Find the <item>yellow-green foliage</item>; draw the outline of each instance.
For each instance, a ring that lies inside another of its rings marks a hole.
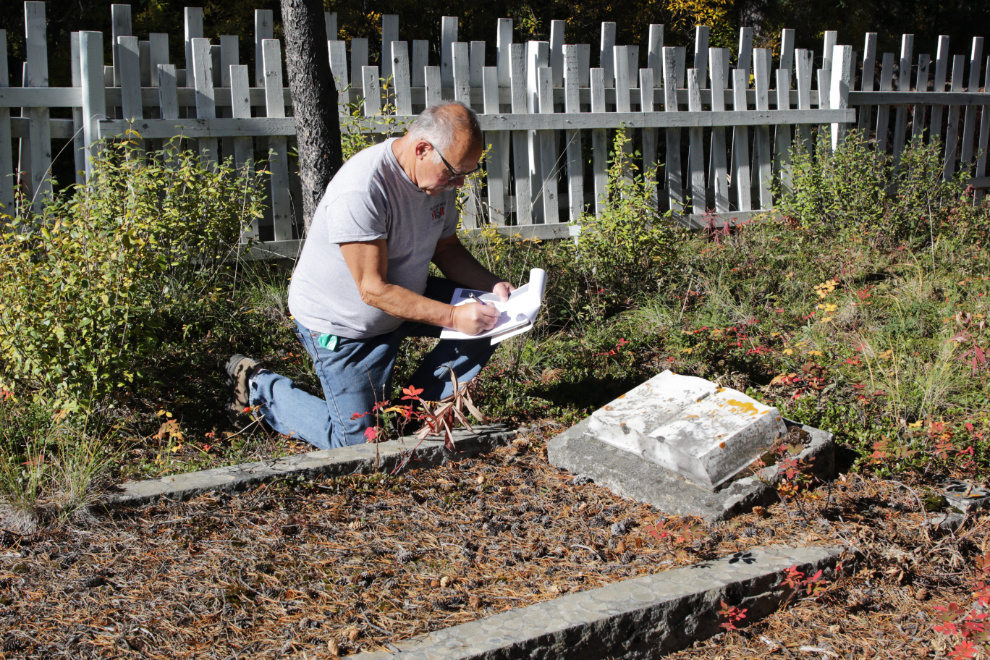
[[[5,386],[27,385],[84,407],[95,398],[134,380],[141,358],[149,355],[156,343],[156,332],[168,322],[170,310],[182,301],[202,295],[224,271],[244,225],[260,215],[260,190],[253,172],[246,179],[235,176],[228,164],[212,168],[190,152],[145,155],[128,143],[108,145],[94,164],[94,182],[59,196],[41,216],[8,217],[0,230],[0,358]]]

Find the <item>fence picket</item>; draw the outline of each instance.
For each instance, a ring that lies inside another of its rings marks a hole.
[[[467,104],[470,104],[470,77],[469,44],[465,42],[456,42],[452,44],[452,64],[453,76],[454,100]]]
[[[13,163],[10,112],[9,107],[0,107],[0,203],[5,213],[12,214],[14,207],[14,168]],[[6,29],[0,29],[0,88],[7,89],[9,84]]]
[[[613,73],[613,77],[615,89],[616,107],[617,112],[631,112],[630,95],[630,85],[628,63],[628,46],[615,46],[613,60],[615,69]]]
[[[220,56],[219,71],[214,70],[214,77],[219,73],[221,87],[231,89],[230,67],[239,64],[239,37],[235,35],[220,35]],[[221,156],[226,159],[234,155],[235,147],[233,137],[226,136],[221,139]],[[231,107],[224,106],[218,109],[217,113],[219,117],[228,118],[233,116]]]
[[[228,75],[230,83],[231,101],[231,114],[233,118],[249,119],[251,115],[249,75],[247,65],[234,64],[229,67]],[[238,171],[243,171],[247,176],[253,167],[253,150],[252,137],[235,137],[233,141],[233,154],[234,164]],[[259,222],[257,218],[253,218],[251,224],[242,237],[242,242],[259,237]]]
[[[512,150],[516,221],[519,226],[533,224],[532,205],[532,188],[530,176],[530,152],[528,131],[512,131]],[[511,110],[513,114],[522,114],[527,112],[527,93],[525,44],[510,44],[510,64]]]
[[[118,54],[116,75],[120,79],[122,118],[126,120],[143,119],[138,42],[138,38],[131,36],[122,36],[117,39],[117,49]]]
[[[860,91],[873,91],[875,84],[875,72],[877,48],[877,32],[866,33],[864,48],[864,55],[860,86]],[[858,128],[863,135],[863,139],[868,139],[872,115],[872,105],[863,105],[858,108]]]
[[[119,43],[118,39],[123,36],[133,36],[132,27],[131,6],[128,4],[111,4],[112,65],[114,70],[114,87],[121,87],[121,78],[119,48]]]
[[[965,115],[960,156],[961,167],[965,164],[972,164],[974,152],[973,148],[975,135],[977,107],[968,105],[965,110]],[[978,92],[980,87],[979,83],[984,37],[974,37],[972,45],[970,64],[970,74],[967,88],[967,92]]]
[[[539,96],[538,73],[540,68],[548,65],[549,59],[549,42],[529,41],[526,45],[526,93],[527,111],[531,114],[539,114]],[[536,204],[543,183],[542,168],[542,159],[540,153],[541,145],[536,131],[528,131],[528,143],[530,174],[534,223],[538,224],[543,222],[543,205]]]
[[[509,52],[512,41],[513,19],[509,18],[499,18],[497,22],[497,61],[498,81],[499,87],[506,88],[510,87],[510,77],[511,65]]]
[[[761,209],[769,209],[773,207],[770,187],[772,176],[772,162],[769,126],[757,126],[754,132],[755,138],[757,186]],[[756,111],[769,111],[769,67],[771,63],[771,52],[767,49],[754,49],[754,78],[756,97]]]
[[[921,54],[918,60],[918,71],[916,81],[916,91],[923,92],[927,91],[929,79],[930,55],[926,54]],[[925,124],[926,105],[918,103],[914,107],[913,112],[912,129],[911,134],[912,140],[920,140],[923,135]]]
[[[501,140],[501,131],[485,132],[485,143],[488,150],[485,167],[487,178],[488,218],[490,222],[499,225],[505,225],[505,203]],[[484,114],[498,114],[500,110],[499,104],[498,67],[483,67],[483,86]]]
[[[604,84],[606,89],[614,88],[614,47],[616,44],[616,23],[612,22],[603,22],[601,28],[600,59],[600,66],[603,70],[604,78]]]
[[[368,66],[368,51],[369,53],[368,39],[364,38],[352,38],[350,43],[351,57],[350,80],[354,86],[363,85],[363,68]]]
[[[28,118],[28,131],[19,136],[17,172],[18,184],[22,193],[29,200],[33,198],[34,189],[33,184],[33,170],[31,162],[32,150],[31,140],[32,136],[30,130],[32,125],[30,117],[31,112],[29,107],[20,107],[21,118]],[[29,81],[28,62],[24,61],[22,65],[22,87],[29,87]],[[112,68],[110,68],[110,76],[112,79]],[[104,74],[106,78],[106,68]]]
[[[786,192],[790,192],[792,180],[792,171],[790,158],[791,142],[791,127],[787,125],[777,126],[776,135],[776,156],[775,166],[779,176],[782,189]],[[777,111],[790,110],[790,87],[791,71],[787,69],[778,69],[776,73],[777,77]]]
[[[50,112],[47,107],[30,107],[25,114],[30,120],[30,144],[31,166],[29,170],[34,212],[41,214],[46,200],[50,199],[52,193],[50,171],[52,155],[51,144]],[[25,40],[28,68],[25,87],[48,87],[48,72],[45,2],[30,1],[25,3]]]
[[[338,94],[338,115],[342,117],[346,116],[348,112],[346,106],[348,96],[345,92],[349,85],[348,80],[346,42],[337,40],[328,40],[328,50],[332,76],[335,80],[336,87]]]
[[[395,14],[383,14],[382,17],[381,76],[386,80],[394,76],[392,59],[390,58],[392,42],[399,41],[399,16]]]
[[[194,74],[196,113],[198,119],[212,119],[216,117],[216,111],[213,81],[213,66],[210,43],[208,39],[194,38],[191,42],[193,70]],[[213,168],[218,158],[217,137],[198,139],[199,155]]]
[[[817,73],[819,109],[830,109],[830,94],[832,73],[832,69],[818,69]],[[826,125],[820,125],[818,131],[818,142],[819,148],[826,149],[831,148],[831,141],[828,136],[830,132],[830,127]]]
[[[714,127],[712,131],[712,160],[714,199],[716,211],[720,213],[726,213],[730,211],[727,159],[727,149],[725,131],[724,127]],[[711,108],[713,112],[720,112],[725,110],[725,76],[729,60],[728,49],[711,48],[709,58],[711,69]]]
[[[327,38],[329,40],[338,40],[337,12],[324,12],[325,16],[325,23]]]
[[[708,66],[709,44],[709,26],[696,26],[695,31],[694,58],[694,67],[697,71],[698,81],[701,89],[708,89]],[[689,97],[689,106],[690,104],[690,95]]]
[[[936,59],[936,66],[933,91],[939,93],[944,92],[947,79],[949,63],[949,37],[942,34],[939,38]],[[929,142],[941,137],[942,129],[942,120],[944,109],[943,105],[934,105],[932,111],[929,133]]]
[[[655,209],[659,208],[658,203],[656,179],[657,153],[657,129],[645,128],[641,130],[642,140],[643,170],[643,180],[649,191],[651,204]],[[652,68],[645,68],[639,70],[640,78],[640,104],[642,113],[654,112],[655,100],[655,92],[654,73]]]
[[[753,47],[753,41],[754,29],[750,27],[744,27],[740,29],[739,46],[736,69],[741,69],[745,71],[747,76],[747,87],[751,63],[751,59]],[[736,74],[731,73],[733,82]]]
[[[363,66],[361,72],[363,105],[363,116],[370,117],[381,113],[381,92],[378,67],[372,66]]]
[[[411,87],[425,87],[425,68],[428,64],[429,43],[428,40],[413,40],[412,44]]]
[[[274,226],[274,241],[292,240],[292,204],[289,192],[289,179],[287,138],[282,136],[273,136],[268,138],[270,153],[269,160],[271,213]],[[263,40],[263,65],[267,117],[278,118],[285,117],[285,110],[283,92],[281,51],[279,41],[274,39]],[[374,81],[377,86],[377,69],[374,67]]]
[[[577,44],[578,64],[578,79],[580,88],[590,88],[590,68],[591,44]],[[590,108],[590,90],[588,107]]]
[[[833,68],[829,98],[829,108],[834,109],[847,109],[849,104],[849,92],[854,79],[854,58],[852,46],[835,46],[833,50]],[[840,143],[845,139],[846,131],[846,125],[841,123],[832,123],[831,128],[832,148],[837,149]]]
[[[552,83],[554,88],[559,88],[564,86],[564,57],[563,53],[565,28],[565,21],[561,20],[551,20],[550,43],[550,64],[552,71]]]
[[[265,72],[263,62],[263,41],[273,38],[273,10],[255,10],[255,87],[261,88],[265,88]]]
[[[470,76],[469,44],[465,42],[454,42],[452,46],[452,56],[454,99],[470,106],[471,91]],[[474,181],[466,181],[462,193],[466,198],[462,210],[462,225],[469,229],[478,227],[478,210],[479,194]]]
[[[391,67],[394,84],[396,115],[413,115],[408,52],[408,46],[406,41],[394,41],[390,43],[391,57]]]
[[[654,84],[662,89],[663,74],[662,53],[664,38],[664,25],[658,24],[651,24],[649,27],[648,42],[648,61],[647,65],[653,72],[653,76]]]
[[[986,176],[987,156],[987,152],[990,147],[990,110],[985,105],[981,110],[981,126],[978,151],[978,157],[974,175],[978,180]],[[984,86],[984,91],[990,91],[990,58],[987,58]],[[974,195],[974,204],[981,204],[984,193],[982,189],[977,188]],[[0,122],[0,127],[2,127],[2,122]]]
[[[543,212],[544,224],[559,223],[558,187],[558,173],[556,147],[556,133],[551,130],[539,131],[541,161],[543,174],[540,192],[543,202]],[[542,66],[537,70],[537,79],[539,98],[539,114],[553,114],[553,76],[552,67]]]
[[[913,45],[914,35],[904,34],[902,40],[901,55],[899,65],[897,87],[899,91],[911,91],[910,81],[911,65],[913,55]],[[906,138],[906,127],[908,106],[902,104],[897,106],[895,117],[895,122],[893,147],[894,168],[898,166]]]
[[[165,120],[173,120],[178,119],[179,113],[177,90],[178,85],[175,65],[171,64],[160,64],[158,69],[159,87],[159,103],[161,118]]]
[[[441,101],[441,93],[442,89],[441,84],[441,68],[436,66],[425,66],[424,70],[426,102],[427,106],[433,105]]]
[[[168,35],[164,33],[149,33],[150,55],[149,61],[150,73],[150,86],[155,87],[159,86],[158,76],[158,64],[169,64],[169,58]]]
[[[72,107],[72,113],[74,150],[75,180],[77,184],[85,184],[85,142],[82,130],[83,123],[81,107]],[[10,178],[12,170],[5,168],[6,158],[10,159],[10,128],[8,108],[0,108],[0,178]],[[71,32],[70,37],[71,79],[73,87],[78,88],[82,87],[81,74],[80,32]],[[8,72],[6,58],[5,31],[0,30],[0,49],[3,53],[0,57],[0,87],[6,87]],[[8,199],[5,195],[4,183],[0,180],[0,204],[6,205]]]
[[[141,40],[139,43],[139,66],[141,85],[143,87],[150,87],[150,41]]]
[[[703,127],[690,127],[689,132],[690,149],[689,154],[689,164],[691,179],[691,197],[693,214],[700,216],[704,214],[706,205],[705,167],[703,141]],[[698,69],[692,68],[687,71],[688,109],[692,112],[702,112],[701,91]]]
[[[265,40],[273,39],[274,33],[274,23],[273,10],[255,10],[255,87],[264,89],[266,85],[264,63],[264,50],[263,45]],[[260,152],[267,154],[269,147],[267,138],[259,138],[255,144]],[[252,108],[256,117],[266,117],[266,104],[261,104]]]
[[[890,105],[885,104],[881,104],[878,109],[876,136],[876,145],[877,153],[882,154],[886,152]],[[880,92],[892,91],[892,87],[894,60],[894,53],[884,53],[883,56],[881,69]]]
[[[485,41],[472,41],[470,44],[470,60],[469,85],[473,88],[483,88],[483,71],[485,64]]]
[[[946,181],[955,173],[955,162],[958,156],[958,127],[960,118],[961,106],[957,105],[950,105],[948,111],[948,118],[944,151],[944,159],[943,176]],[[951,87],[950,91],[955,92],[962,91],[963,85],[963,78],[966,59],[964,55],[955,55],[953,59],[951,78]]]
[[[608,151],[607,134],[605,129],[592,129],[592,159],[595,205],[595,212],[598,217],[603,213],[607,202],[607,167]],[[589,70],[591,109],[592,113],[606,113],[605,94],[605,71],[601,68],[594,68]]]
[[[84,132],[84,139],[88,152],[86,160],[86,180],[90,181],[92,174],[92,159],[98,155],[99,120],[106,118],[106,104],[104,84],[103,41],[102,32],[84,31],[80,33],[80,64],[82,84],[82,113]]]
[[[735,132],[736,140],[735,177],[739,184],[735,186],[737,194],[737,211],[746,212],[752,210],[749,157],[748,148],[748,130],[744,127]],[[732,71],[733,81],[733,110],[738,111],[747,109],[746,91],[748,74],[745,69],[736,69]]]
[[[667,128],[666,133],[666,174],[670,208],[674,214],[681,214],[684,206],[683,181],[683,175],[680,157],[680,130],[675,128]],[[665,96],[664,111],[669,112],[678,112],[676,74],[676,48],[664,47],[663,53],[664,91]]]
[[[441,84],[443,87],[450,88],[454,86],[454,81],[452,57],[452,44],[457,41],[458,23],[458,17],[452,16],[443,16],[441,23],[441,41],[440,45],[441,59]]]
[[[783,29],[781,33],[781,48],[779,65],[778,69],[793,71],[793,65],[796,31],[793,29]],[[789,81],[792,76],[788,76]]]
[[[568,219],[572,222],[578,222],[584,209],[583,164],[581,130],[567,130],[565,134],[568,183]],[[564,45],[562,49],[564,94],[564,109],[566,113],[581,113],[580,107],[578,50],[576,45]]]

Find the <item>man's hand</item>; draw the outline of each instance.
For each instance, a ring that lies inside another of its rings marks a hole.
[[[500,281],[491,289],[494,294],[498,295],[501,301],[504,302],[509,299],[509,294],[517,288],[508,282]]]
[[[453,329],[467,335],[477,335],[494,327],[501,314],[497,308],[492,305],[486,305],[478,303],[468,303],[453,307]]]

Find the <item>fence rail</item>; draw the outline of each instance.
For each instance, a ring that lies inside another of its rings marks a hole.
[[[913,53],[913,35],[903,35],[901,53],[877,53],[877,33],[866,34],[862,56],[826,31],[821,55],[796,47],[794,30],[783,30],[779,55],[753,45],[753,28],[741,28],[735,62],[727,49],[708,47],[708,27],[695,28],[693,49],[664,46],[664,26],[651,24],[646,45],[615,44],[616,24],[602,23],[600,46],[565,44],[564,21],[552,21],[549,41],[512,42],[512,19],[497,20],[494,58],[486,54],[486,42],[458,42],[456,16],[441,19],[439,67],[430,63],[428,40],[401,41],[398,16],[382,16],[382,67],[369,66],[368,39],[337,40],[336,14],[327,13],[328,52],[342,116],[359,103],[361,117],[349,117],[344,130],[381,134],[411,121],[426,105],[449,98],[475,107],[489,148],[483,181],[468,186],[462,225],[472,229],[488,221],[525,236],[554,237],[572,235],[583,212],[601,212],[605,203],[610,131],[624,127],[634,137],[624,156],[644,173],[656,205],[689,225],[734,222],[773,208],[772,183],[789,184],[791,146],[811,148],[816,142],[834,148],[852,127],[860,129],[897,163],[909,139],[942,140],[945,177],[965,168],[975,188],[987,188],[986,160],[990,125],[990,58],[984,65],[982,36],[974,39],[968,55],[950,55],[948,37],[941,37],[935,57]],[[136,132],[153,148],[178,134],[207,158],[233,158],[238,165],[270,153],[270,214],[250,230],[264,254],[295,255],[299,245],[300,187],[289,161],[289,142],[295,135],[291,94],[284,85],[281,44],[273,38],[273,12],[255,11],[255,75],[240,63],[239,37],[225,34],[216,44],[202,37],[202,8],[186,8],[184,70],[171,63],[167,35],[153,33],[143,40],[132,34],[130,5],[113,5],[112,63],[104,62],[104,34],[84,31],[72,33],[72,88],[49,88],[44,2],[25,2],[27,60],[21,88],[9,87],[5,31],[0,29],[0,204],[13,208],[15,183],[39,211],[51,194],[52,141],[72,140],[78,182],[86,181],[97,140]],[[71,108],[73,119],[51,119],[50,108]],[[594,49],[600,66],[590,67]]]

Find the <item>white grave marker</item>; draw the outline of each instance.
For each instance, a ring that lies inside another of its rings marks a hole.
[[[637,455],[712,491],[747,467],[780,436],[786,434],[786,427],[777,409],[760,403],[738,391],[720,386],[701,378],[677,375],[667,370],[594,412],[589,421],[588,431],[600,440]]]

